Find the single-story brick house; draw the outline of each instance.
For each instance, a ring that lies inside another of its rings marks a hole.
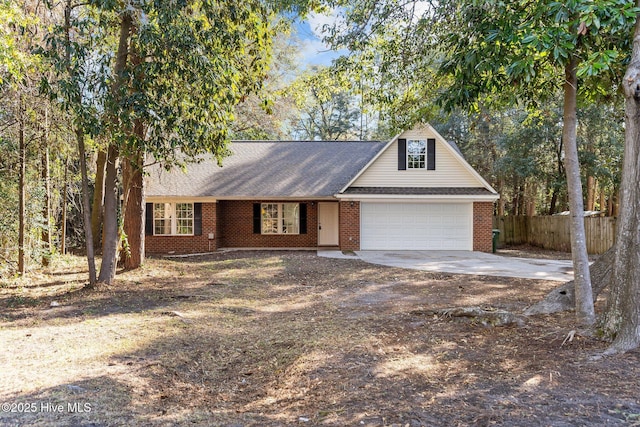
[[[389,142],[283,141],[236,141],[231,144],[232,155],[224,160],[222,168],[213,160],[190,164],[186,171],[155,168],[150,171],[146,184],[146,253],[199,253],[225,248],[305,248],[334,247],[343,250],[461,250],[490,251],[492,246],[492,223],[493,205],[499,195],[465,160],[456,146],[446,141],[428,124],[399,134]]]

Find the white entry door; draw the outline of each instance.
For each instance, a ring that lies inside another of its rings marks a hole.
[[[473,250],[473,224],[472,219],[473,207],[472,203],[361,203],[361,250]]]
[[[339,214],[338,203],[328,202],[320,202],[318,205],[318,246],[339,246]]]

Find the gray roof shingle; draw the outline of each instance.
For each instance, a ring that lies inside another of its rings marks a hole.
[[[151,166],[147,180],[146,195],[150,197],[157,196],[172,197],[202,197],[211,196],[219,198],[230,197],[264,198],[283,197],[329,197],[339,192],[386,144],[378,141],[362,142],[292,141],[288,142],[257,141],[238,141],[231,144],[230,149],[233,154],[223,160],[223,166],[219,168],[213,158],[188,165],[186,173],[179,169],[167,171],[158,166]]]
[[[349,187],[343,194],[362,195],[459,195],[468,195],[472,196],[487,195],[495,194],[485,188],[475,187],[431,187],[427,188],[417,187]]]

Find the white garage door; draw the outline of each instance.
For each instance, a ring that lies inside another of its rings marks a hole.
[[[472,203],[452,203],[448,204],[432,203],[361,203],[361,250],[472,250],[473,246]]]

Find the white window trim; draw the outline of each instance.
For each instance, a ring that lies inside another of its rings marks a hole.
[[[427,139],[413,139],[411,140],[407,140],[406,145],[406,170],[410,170],[419,171],[427,170]],[[411,154],[409,148],[411,142],[421,142],[424,146],[424,158],[423,167],[411,167],[412,162],[410,160],[410,156],[415,154]]]
[[[195,226],[195,208],[194,203],[186,202],[154,202],[152,215],[153,219],[153,236],[194,236]],[[184,233],[178,234],[177,204],[186,204],[191,206],[192,218],[191,217],[192,227],[191,225],[192,233],[188,234]],[[156,220],[170,220],[171,232],[168,234],[156,234]],[[165,207],[165,218],[156,218],[155,216],[156,204],[163,204]],[[169,211],[166,213],[167,206],[169,206]]]
[[[300,235],[300,203],[261,203],[260,207],[261,209],[261,219],[260,223],[261,227],[261,235]],[[297,210],[298,214],[297,219],[297,232],[283,232],[284,214],[284,205],[297,205]],[[265,205],[277,205],[277,232],[271,233],[265,232],[264,227],[264,217],[262,212],[265,208]]]

